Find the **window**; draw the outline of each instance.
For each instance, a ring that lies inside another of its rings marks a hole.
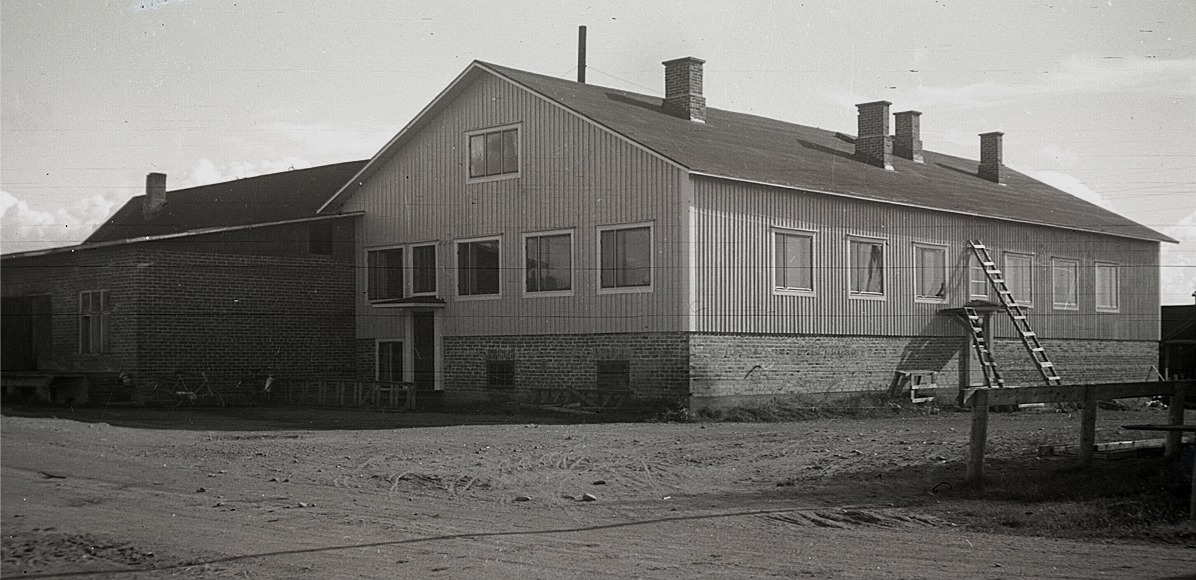
[[[1053,306],[1057,309],[1078,309],[1077,297],[1078,277],[1078,261],[1063,259],[1052,259],[1052,286]]]
[[[776,232],[774,236],[774,289],[783,292],[813,292],[812,278],[813,272],[813,235],[782,232]]]
[[[510,387],[515,385],[515,365],[514,361],[508,360],[492,360],[487,362],[487,386],[492,387]]]
[[[368,299],[372,301],[377,300],[403,298],[403,248],[388,249],[368,251],[367,255],[368,285]]]
[[[601,389],[618,390],[624,390],[629,388],[630,365],[628,360],[601,360],[596,362],[597,384],[597,388]]]
[[[565,292],[572,289],[572,246],[570,233],[551,233],[525,236],[526,281],[525,290],[529,293],[554,292]]]
[[[1033,256],[1024,254],[1006,253],[1004,257],[1004,278],[1011,293],[1010,297],[1020,306],[1029,306],[1033,304]]]
[[[984,267],[980,264],[977,258],[973,257],[969,259],[969,297],[974,298],[987,299],[989,295],[990,284],[986,275]]]
[[[506,175],[517,175],[519,171],[519,148],[518,127],[505,128],[468,133],[469,161],[469,175],[470,179]]]
[[[403,381],[403,343],[399,341],[377,341],[377,380],[382,381],[398,382]]]
[[[436,245],[424,245],[411,248],[412,276],[412,294],[435,294],[437,290],[436,271]]]
[[[600,262],[601,268],[600,289],[610,289],[635,288],[649,289],[652,281],[651,268],[652,264],[651,231],[649,226],[612,228],[600,230]]]
[[[883,296],[885,290],[884,285],[884,243],[879,241],[862,240],[850,239],[849,243],[850,251],[850,294],[865,296]]]
[[[945,247],[921,245],[916,244],[914,248],[915,256],[915,300],[940,302],[946,299],[946,258],[947,252]]]
[[[315,255],[332,255],[334,247],[334,223],[331,221],[317,221],[309,224],[309,253]]]
[[[96,354],[108,352],[108,333],[110,306],[109,293],[104,290],[80,291],[79,298],[79,352],[83,354]]]
[[[496,295],[500,294],[499,285],[500,276],[499,259],[499,239],[494,239],[463,242],[458,242],[457,247],[458,271],[458,296]]]
[[[1119,273],[1117,264],[1097,263],[1095,271],[1096,295],[1096,309],[1100,311],[1119,311]]]

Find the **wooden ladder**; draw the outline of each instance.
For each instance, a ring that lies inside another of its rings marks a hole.
[[[1054,386],[1063,384],[1055,369],[1055,365],[1049,359],[1036,334],[1029,325],[1025,309],[1017,303],[996,264],[993,260],[988,250],[979,240],[968,242],[980,264],[990,284],[995,291],[1001,303],[1005,308],[1022,342],[1046,384]]]
[[[965,306],[964,310],[972,333],[972,342],[980,365],[983,372],[986,387],[1004,387],[1004,381],[997,367],[991,350],[985,338],[981,315],[973,308]]]

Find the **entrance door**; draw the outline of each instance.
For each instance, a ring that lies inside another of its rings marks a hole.
[[[435,389],[435,371],[436,367],[435,354],[435,317],[433,312],[421,311],[412,312],[413,378],[417,391],[431,391]]]

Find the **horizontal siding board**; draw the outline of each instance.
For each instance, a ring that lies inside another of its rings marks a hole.
[[[694,330],[709,332],[735,332],[910,336],[946,336],[962,334],[962,328],[938,310],[961,306],[968,298],[970,252],[965,241],[978,238],[995,251],[1000,267],[1006,250],[1034,255],[1033,306],[1030,310],[1030,325],[1045,338],[1099,338],[1121,340],[1158,340],[1158,243],[943,213],[710,178],[695,177],[695,301]],[[774,228],[814,231],[815,296],[773,295],[770,235]],[[883,301],[849,298],[848,241],[853,235],[885,239],[886,292]],[[915,242],[947,246],[949,268],[946,303],[915,302],[914,246]],[[1079,310],[1057,310],[1051,307],[1050,259],[1056,255],[1080,261]],[[1120,264],[1120,311],[1116,314],[1095,311],[1095,265],[1097,261]],[[1015,336],[1007,316],[996,316],[996,336]]]
[[[540,98],[495,77],[482,75],[430,120],[346,202],[345,211],[365,211],[359,234],[359,248],[437,241],[439,296],[449,301],[443,316],[445,335],[552,334],[683,330],[687,324],[685,270],[675,266],[684,260],[688,220],[678,201],[684,176],[675,167]],[[597,294],[597,226],[652,221],[656,250],[653,293]],[[574,230],[574,293],[572,297],[523,298],[522,233],[561,229]],[[521,171],[519,178],[467,184],[466,131],[516,123],[520,125]],[[501,236],[501,300],[457,300],[454,240],[483,236]],[[358,331],[360,337],[401,336],[401,314],[396,310],[371,307],[362,295],[358,302]],[[360,288],[365,285],[365,251],[358,256]]]

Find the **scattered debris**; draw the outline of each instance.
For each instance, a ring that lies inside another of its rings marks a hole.
[[[207,489],[203,487],[199,487],[196,491],[198,493],[203,493],[207,491]]]

